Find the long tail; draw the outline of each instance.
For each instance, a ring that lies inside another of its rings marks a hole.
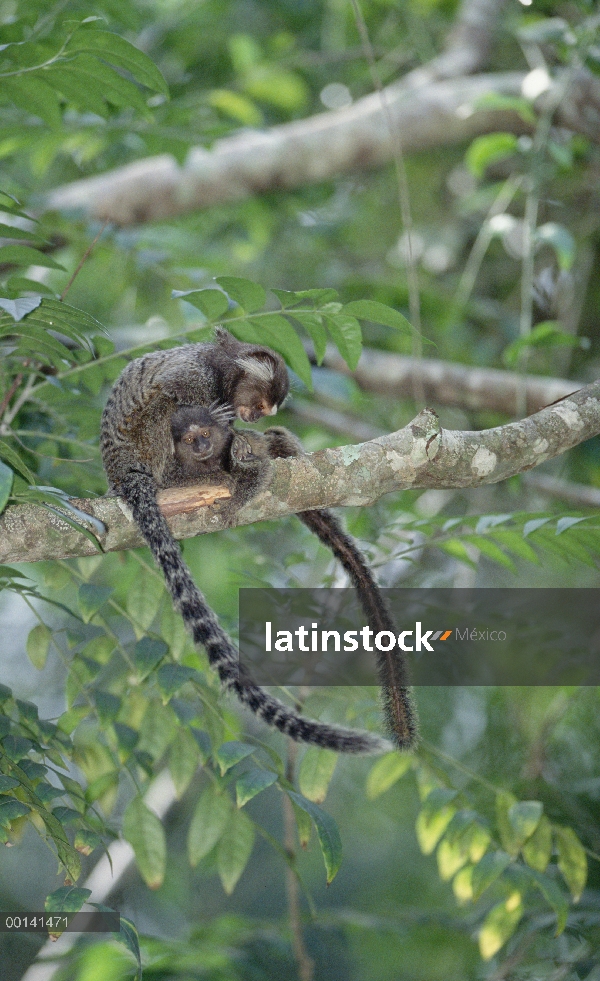
[[[163,574],[171,596],[195,642],[205,647],[210,664],[217,672],[224,688],[232,692],[259,717],[293,739],[344,752],[359,754],[386,752],[392,747],[388,741],[370,733],[320,723],[301,716],[257,685],[240,662],[239,653],[195,584],[156,500],[156,486],[151,474],[137,471],[131,478],[121,482],[119,492],[131,509],[134,517]]]
[[[310,510],[296,515],[330,549],[346,571],[358,593],[364,612],[373,631],[390,631],[397,634],[396,626],[379,588],[363,556],[352,539],[344,530],[335,516],[328,510]],[[381,687],[384,711],[389,730],[398,748],[409,749],[415,744],[418,732],[417,716],[408,682],[406,666],[400,653],[378,651],[376,655],[379,680]]]

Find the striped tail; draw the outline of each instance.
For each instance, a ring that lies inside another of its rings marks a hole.
[[[294,740],[309,743],[347,753],[365,754],[386,752],[394,748],[388,741],[373,734],[317,722],[302,716],[256,684],[239,660],[239,653],[195,584],[156,500],[156,487],[154,479],[148,470],[141,469],[121,482],[118,491],[131,509],[135,520],[165,578],[171,596],[196,644],[201,644],[205,647],[210,664],[217,672],[224,688],[232,692],[260,718]]]
[[[333,553],[348,574],[358,593],[368,623],[374,633],[385,630],[397,634],[396,626],[379,588],[365,560],[352,538],[348,536],[335,516],[328,510],[312,510],[298,513],[298,517]],[[415,744],[418,733],[417,716],[408,682],[406,666],[402,657],[398,652],[390,651],[386,652],[376,651],[379,682],[381,687],[384,712],[390,734],[399,749],[408,750]]]

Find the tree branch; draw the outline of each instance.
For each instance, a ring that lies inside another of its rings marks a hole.
[[[238,133],[216,142],[209,151],[201,147],[192,148],[183,167],[169,154],[143,159],[106,173],[56,188],[44,200],[45,209],[74,210],[92,219],[124,226],[159,220],[276,190],[292,190],[301,186],[330,180],[344,173],[378,167],[393,159],[394,141],[389,129],[402,134],[403,153],[407,154],[466,142],[479,135],[500,130],[523,135],[532,129],[516,111],[493,108],[480,102],[489,95],[519,96],[525,73],[511,72],[433,81],[417,89],[407,79],[385,88],[386,113],[379,93],[370,94],[348,108],[321,114],[264,131]],[[600,143],[600,81],[580,71],[556,111],[557,122]],[[540,98],[540,106],[553,96],[554,86]]]
[[[425,399],[429,402],[475,410],[497,411],[513,417],[516,413],[517,401],[521,392],[525,390],[528,413],[537,412],[545,406],[573,393],[582,383],[546,376],[524,375],[503,370],[467,366],[434,359],[420,359],[364,348],[356,370],[352,373],[335,347],[328,345],[323,363],[327,367],[352,376],[362,390],[398,399],[413,400],[415,378],[423,390]]]
[[[507,73],[433,82],[418,89],[401,81],[386,88],[387,117],[379,93],[370,94],[346,109],[322,113],[301,121],[275,126],[269,130],[238,133],[215,142],[209,151],[200,146],[191,149],[183,167],[169,153],[137,161],[106,173],[56,188],[45,199],[45,209],[75,210],[90,218],[124,226],[162,219],[275,190],[290,190],[306,184],[323,182],[350,171],[380,166],[393,158],[394,144],[387,118],[401,135],[404,153],[464,142],[482,133],[502,130],[522,133],[531,131],[516,112],[472,106],[491,91],[503,95],[519,95],[524,73]]]
[[[478,432],[442,431],[436,413],[427,408],[402,430],[361,444],[334,448],[297,458],[273,461],[271,481],[265,489],[237,513],[237,525],[268,519],[278,519],[292,513],[322,507],[370,505],[382,495],[404,489],[472,487],[498,482],[520,472],[526,471],[600,433],[600,380],[521,421]],[[51,559],[97,554],[92,543],[54,513],[34,505],[10,507],[0,520],[0,562]],[[100,540],[105,551],[127,549],[144,543],[124,503],[118,498],[75,501],[76,506],[102,521],[107,530]],[[173,511],[170,522],[175,538],[186,538],[225,527],[222,517],[206,507],[207,501],[226,496],[223,490],[203,487],[195,504],[188,498]],[[177,489],[161,494],[161,503],[180,493]]]

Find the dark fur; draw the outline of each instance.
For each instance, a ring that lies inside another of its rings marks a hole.
[[[238,652],[193,581],[157,502],[156,494],[173,465],[171,420],[176,410],[186,406],[214,407],[215,403],[225,404],[246,421],[252,421],[280,406],[288,391],[287,371],[281,357],[268,349],[239,342],[221,330],[215,344],[196,344],[149,354],[130,363],[115,383],[102,417],[100,446],[110,488],[124,498],[165,577],[171,595],[195,641],[205,647],[211,666],[217,670],[222,684],[265,721],[293,739],[352,753],[376,752],[389,748],[385,741],[372,734],[331,726],[304,718],[256,685],[239,662]],[[244,487],[251,455],[244,449],[245,437],[232,431],[230,475]],[[262,460],[254,476],[260,481],[267,465]],[[256,491],[256,480],[247,481]],[[253,372],[253,358],[260,368]]]
[[[266,476],[265,464],[269,459],[297,456],[304,453],[300,440],[283,427],[273,427],[262,433],[244,430],[228,438],[229,426],[215,421],[211,431],[215,444],[214,468],[210,470],[210,477],[224,481],[230,473],[234,475],[234,495],[231,507],[232,514],[256,493]],[[364,557],[334,515],[329,510],[319,509],[299,513],[298,517],[332,552],[349,575],[356,590],[369,625],[375,633],[385,630],[397,634],[395,623]],[[399,652],[375,652],[385,714],[389,729],[397,746],[406,750],[415,744],[417,732],[416,715],[407,681],[405,664]],[[197,464],[192,460],[186,465],[181,459],[181,442],[186,432],[178,420],[194,426],[210,423],[211,417],[205,410],[187,409],[173,417],[172,432],[176,462],[171,472],[175,484],[191,483],[200,476]],[[207,459],[202,462],[207,469],[211,461]],[[216,455],[226,443],[219,460]],[[230,460],[225,459],[230,451]]]

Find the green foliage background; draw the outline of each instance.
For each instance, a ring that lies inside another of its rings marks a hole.
[[[285,903],[285,874],[302,887],[305,941],[319,979],[597,978],[600,967],[598,690],[594,689],[422,689],[419,694],[423,741],[413,758],[391,754],[376,761],[342,759],[315,749],[303,750],[295,773],[285,743],[223,701],[202,652],[193,650],[145,550],[0,570],[6,646],[0,697],[0,840],[15,847],[0,854],[0,909],[78,910],[90,897],[81,883],[120,830],[135,848],[137,867],[109,900],[129,918],[117,940],[85,941],[57,968],[56,978],[86,981],[144,976],[159,979],[278,979],[297,975]],[[360,393],[353,382],[309,365],[299,338],[311,337],[318,353],[332,340],[353,368],[362,344],[409,353],[408,291],[394,167],[284,194],[276,193],[159,223],[104,231],[63,300],[58,299],[99,229],[76,217],[43,212],[44,194],[58,185],[158,153],[185,154],[241,127],[268,127],[324,110],[319,94],[331,82],[342,83],[355,100],[373,87],[351,3],[158,0],[87,3],[2,0],[0,64],[0,277],[0,507],[31,501],[62,510],[78,526],[83,518],[66,495],[91,496],[105,491],[96,440],[106,390],[128,359],[162,343],[205,338],[214,321],[279,348],[296,374],[294,398],[285,418],[311,449],[348,440],[293,416],[294,404],[327,397],[345,413],[391,431],[411,419],[414,406]],[[442,153],[415,154],[406,163],[415,228],[425,334],[440,359],[587,379],[597,375],[598,149],[590,140],[552,127],[524,98],[513,105],[534,128],[531,138],[495,133]],[[423,586],[458,584],[462,568],[478,586],[597,586],[600,526],[595,516],[550,509],[516,479],[501,487],[455,493],[433,508],[415,494],[402,494],[347,517],[383,580]],[[233,632],[239,585],[334,583],[336,572],[324,551],[293,522],[240,530],[185,543],[184,553],[197,582]],[[494,68],[524,68],[534,46],[553,74],[599,63],[593,5],[582,1],[510,9],[497,42]],[[362,7],[382,83],[434,56],[457,15],[454,2],[365,0]],[[379,729],[381,720],[375,691],[341,689],[309,695],[305,711],[335,721]],[[528,265],[517,260],[511,235],[535,205],[532,242],[538,291],[552,294],[524,333],[521,296]],[[0,935],[3,981],[19,978],[34,957],[40,938]],[[151,776],[168,768],[180,801],[162,824],[141,800]],[[596,440],[562,461],[563,473],[578,481],[600,484]],[[493,413],[443,409],[447,428],[476,428],[504,421]],[[284,847],[283,803],[292,804],[298,840]],[[568,325],[560,290],[579,295],[577,323]],[[506,202],[496,226],[485,219],[498,199]]]

